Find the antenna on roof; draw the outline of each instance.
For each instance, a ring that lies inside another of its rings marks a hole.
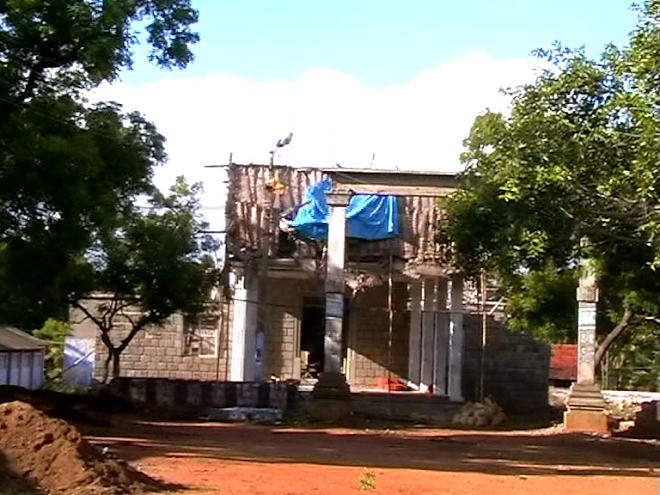
[[[293,135],[290,131],[289,134],[286,138],[282,139],[279,139],[276,144],[276,148],[274,150],[270,151],[270,166],[272,167],[274,164],[274,156],[278,148],[281,148],[285,146],[290,144],[292,139]]]
[[[375,151],[372,156],[372,159],[370,164],[370,168],[373,168],[373,164],[375,159]]]

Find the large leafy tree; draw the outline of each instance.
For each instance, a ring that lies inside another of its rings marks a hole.
[[[205,233],[207,226],[199,214],[199,184],[190,186],[180,177],[167,196],[158,193],[154,194],[146,211],[137,210],[121,214],[114,228],[103,231],[95,241],[81,271],[84,277],[72,305],[96,325],[108,353],[105,365],[104,382],[108,377],[112,365],[112,377],[120,376],[120,356],[136,335],[148,327],[163,324],[173,313],[197,314],[209,308],[211,291],[217,281],[214,256],[217,246],[213,239]]]
[[[625,50],[609,45],[599,60],[590,60],[582,50],[570,50],[557,45],[553,49],[536,51],[547,63],[534,82],[511,91],[513,104],[509,115],[487,112],[475,119],[462,159],[467,166],[461,177],[461,189],[447,202],[451,213],[446,232],[455,245],[459,265],[472,274],[484,269],[496,272],[517,313],[517,325],[538,325],[553,338],[566,338],[566,322],[553,326],[560,314],[575,311],[570,280],[580,258],[589,257],[597,264],[601,295],[600,315],[601,344],[597,356],[598,361],[619,335],[634,327],[639,332],[657,332],[658,328],[660,217],[658,151],[658,123],[660,116],[659,40],[660,0],[649,0],[639,8],[639,21]],[[564,293],[548,298],[547,290],[554,284]],[[539,318],[539,310],[546,311],[546,317]]]
[[[81,259],[95,237],[105,229],[114,229],[117,219],[130,210],[136,196],[153,193],[152,179],[153,167],[165,161],[164,139],[150,123],[137,113],[123,113],[118,105],[106,103],[89,105],[84,98],[85,94],[100,83],[116,79],[120,71],[131,68],[132,49],[139,37],[134,25],[146,26],[146,42],[151,45],[150,60],[164,68],[185,67],[193,58],[190,47],[198,38],[190,29],[197,19],[197,13],[186,0],[0,0],[0,320],[28,328],[38,328],[48,316],[65,318],[67,297],[76,287]]]

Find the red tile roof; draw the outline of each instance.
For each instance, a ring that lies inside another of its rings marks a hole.
[[[577,344],[553,344],[551,347],[550,374],[550,379],[555,380],[564,380],[577,381]]]

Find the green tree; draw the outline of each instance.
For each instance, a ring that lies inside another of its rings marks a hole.
[[[513,277],[508,278],[508,292],[507,303],[510,325],[514,330],[523,331],[534,329],[534,335],[550,343],[571,343],[576,341],[577,335],[577,302],[575,296],[577,283],[575,270],[563,270],[559,271],[550,266]]]
[[[519,309],[518,326],[532,324],[528,317],[540,308],[533,300],[555,281],[565,280],[556,290],[568,290],[568,279],[581,257],[589,257],[597,263],[601,293],[600,316],[601,344],[597,356],[598,361],[620,334],[633,327],[638,331],[657,331],[657,306],[660,287],[658,246],[659,242],[658,123],[660,116],[658,53],[660,0],[648,0],[639,10],[639,21],[625,50],[609,45],[599,60],[588,59],[583,50],[570,50],[560,46],[535,52],[548,64],[531,84],[510,91],[513,101],[510,115],[488,112],[476,117],[461,160],[468,166],[461,177],[461,189],[447,202],[451,215],[446,227],[449,239],[455,243],[458,263],[470,274],[486,268],[499,276],[505,292]],[[534,326],[561,338],[565,321],[554,325],[560,306],[553,304],[543,309],[550,318]]]
[[[62,377],[64,361],[63,362],[65,338],[69,333],[70,329],[68,323],[49,318],[40,329],[35,330],[32,332],[34,336],[41,339],[48,344],[45,359],[45,376],[47,381],[56,380]]]
[[[174,313],[196,315],[208,309],[211,302],[211,291],[218,279],[214,258],[217,244],[205,231],[207,226],[200,216],[198,196],[201,190],[200,184],[190,186],[180,177],[167,196],[157,193],[152,196],[148,212],[135,211],[122,215],[115,229],[105,231],[98,237],[89,253],[85,272],[87,290],[78,293],[72,304],[95,324],[108,351],[104,374],[104,382],[108,377],[112,365],[112,378],[120,375],[120,355],[138,333],[150,326],[160,325]],[[90,304],[98,294],[102,295],[99,305]]]
[[[139,37],[135,29],[137,22],[146,25],[147,41],[152,47],[150,59],[163,68],[185,67],[193,58],[190,47],[199,38],[190,29],[197,20],[197,13],[186,0],[0,0],[0,282],[0,320],[25,328],[37,328],[49,317],[66,318],[67,297],[74,290],[81,258],[100,231],[113,228],[113,222],[131,208],[136,196],[153,193],[152,176],[154,167],[165,162],[164,139],[150,123],[137,113],[123,113],[118,105],[109,103],[87,104],[85,93],[102,82],[115,80],[120,72],[131,67],[132,49]]]

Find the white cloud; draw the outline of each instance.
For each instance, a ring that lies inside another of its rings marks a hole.
[[[529,59],[497,61],[482,53],[472,53],[438,68],[422,73],[407,84],[375,90],[350,76],[323,69],[310,69],[298,81],[254,83],[220,73],[196,80],[166,79],[135,89],[121,82],[100,88],[95,97],[122,103],[126,110],[140,110],[166,135],[169,163],[156,173],[159,187],[167,187],[177,175],[184,174],[191,180],[205,180],[206,204],[215,207],[222,192],[219,169],[203,169],[204,165],[227,163],[231,151],[236,163],[268,163],[269,153],[276,141],[292,131],[294,135],[291,146],[282,149],[276,156],[276,164],[328,167],[338,163],[345,167],[368,167],[375,152],[374,167],[384,169],[458,171],[462,144],[476,115],[488,108],[499,111],[507,110],[509,99],[499,93],[499,88],[516,85],[532,80],[533,67]]]

